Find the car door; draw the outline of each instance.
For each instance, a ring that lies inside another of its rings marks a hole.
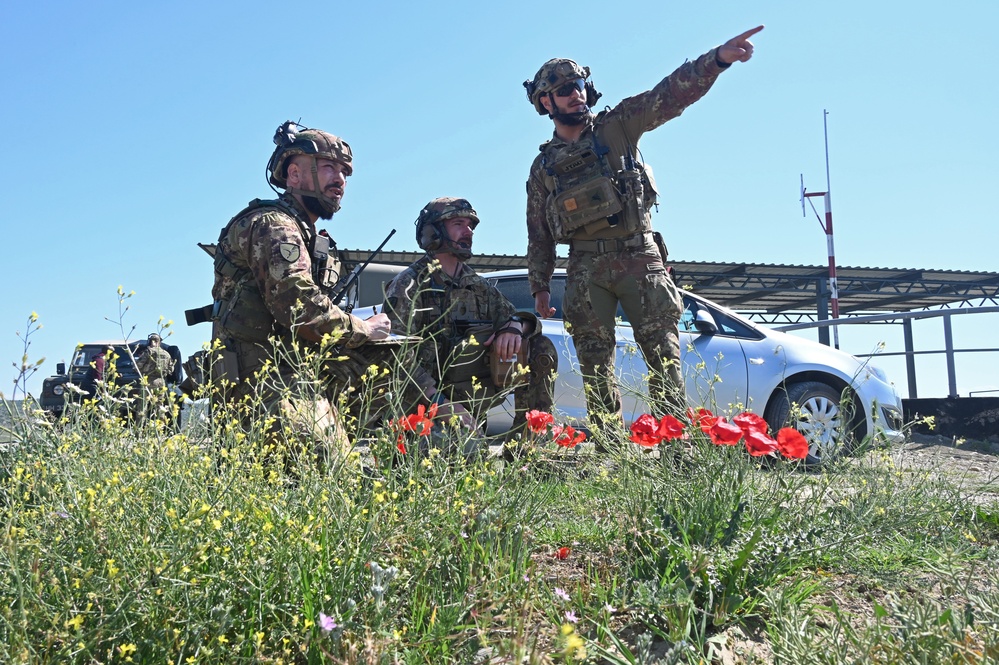
[[[683,293],[684,309],[680,324],[680,344],[688,404],[694,407],[705,407],[716,413],[733,413],[744,409],[749,395],[749,380],[748,365],[739,334],[739,330],[730,324],[727,317],[702,299]],[[714,325],[715,330],[710,330],[710,325],[698,323],[698,314]]]

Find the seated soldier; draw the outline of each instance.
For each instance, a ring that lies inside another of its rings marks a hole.
[[[480,422],[486,410],[508,394],[502,387],[517,384],[514,390],[516,412],[512,434],[523,432],[528,410],[550,411],[553,405],[553,381],[558,362],[554,345],[541,332],[541,327],[534,312],[517,311],[509,300],[465,263],[471,257],[474,230],[479,222],[476,212],[466,199],[446,197],[434,199],[424,207],[416,221],[416,241],[427,254],[398,275],[386,289],[386,312],[391,320],[393,333],[423,337],[417,352],[418,363],[436,379],[442,392],[474,413]],[[493,377],[491,365],[508,368],[515,359],[526,365],[529,371],[527,378],[515,371],[504,371],[504,376]]]
[[[429,376],[414,375],[397,389],[387,368],[401,364],[395,353],[400,346],[390,339],[390,322],[383,313],[363,320],[340,308],[329,295],[340,277],[335,242],[316,226],[319,220],[330,220],[338,210],[353,168],[352,151],[346,141],[324,131],[302,127],[290,121],[280,125],[274,137],[275,148],[265,170],[270,184],[280,196],[272,200],[254,200],[223,227],[213,253],[215,265],[214,304],[187,312],[189,323],[212,320],[215,347],[206,366],[213,383],[213,414],[229,416],[235,411],[245,432],[262,423],[268,429],[262,439],[254,442],[263,451],[274,450],[291,474],[297,473],[294,461],[302,452],[321,462],[350,451],[353,438],[392,413],[392,398],[404,406],[433,400],[439,405],[441,418],[455,416],[463,424],[472,426],[470,414],[439,396]],[[386,369],[385,375],[366,376],[372,367]]]

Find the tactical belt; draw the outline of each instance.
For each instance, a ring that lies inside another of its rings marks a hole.
[[[593,240],[570,240],[570,250],[580,252],[601,253],[656,246],[652,233],[642,233],[622,238],[616,238]]]

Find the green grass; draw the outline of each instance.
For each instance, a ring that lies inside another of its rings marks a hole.
[[[322,469],[302,462],[291,476],[259,455],[256,442],[222,426],[198,439],[85,411],[59,428],[17,416],[6,435],[16,442],[0,455],[0,660],[7,662],[191,662],[483,662],[486,657],[534,662],[705,662],[718,655],[734,629],[766,636],[769,656],[783,662],[927,662],[986,662],[998,647],[995,506],[967,507],[952,486],[907,469],[886,450],[814,473],[787,462],[761,466],[736,447],[721,447],[697,439],[682,463],[635,451],[606,455],[572,454],[548,448],[524,462],[507,466],[496,458],[447,459],[442,455],[400,458],[371,478],[349,457]],[[850,614],[835,602],[844,593],[866,607]],[[394,448],[393,435],[374,432],[375,451]],[[334,619],[334,630],[320,630],[320,612]]]
[[[244,434],[232,413],[177,434],[154,421],[126,420],[99,404],[87,404],[54,425],[33,412],[8,414],[0,448],[0,662],[23,663],[695,663],[719,661],[801,663],[983,663],[999,661],[999,522],[994,479],[975,485],[975,504],[949,478],[906,466],[905,458],[885,448],[808,471],[795,462],[751,459],[743,446],[716,446],[698,430],[688,444],[650,453],[627,442],[625,431],[609,455],[565,451],[540,434],[536,452],[512,465],[487,455],[416,454],[420,447],[411,433],[407,456],[396,455],[396,433],[386,428],[353,433],[370,445],[369,455],[334,456],[323,465],[269,444],[262,422]]]

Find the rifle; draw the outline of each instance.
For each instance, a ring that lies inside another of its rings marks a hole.
[[[396,232],[393,228],[382,242],[370,255],[364,262],[355,267],[345,280],[331,290],[330,297],[333,305],[338,306],[357,280],[365,268],[369,265]],[[342,308],[344,312],[349,313],[353,309],[353,305],[349,303]]]

